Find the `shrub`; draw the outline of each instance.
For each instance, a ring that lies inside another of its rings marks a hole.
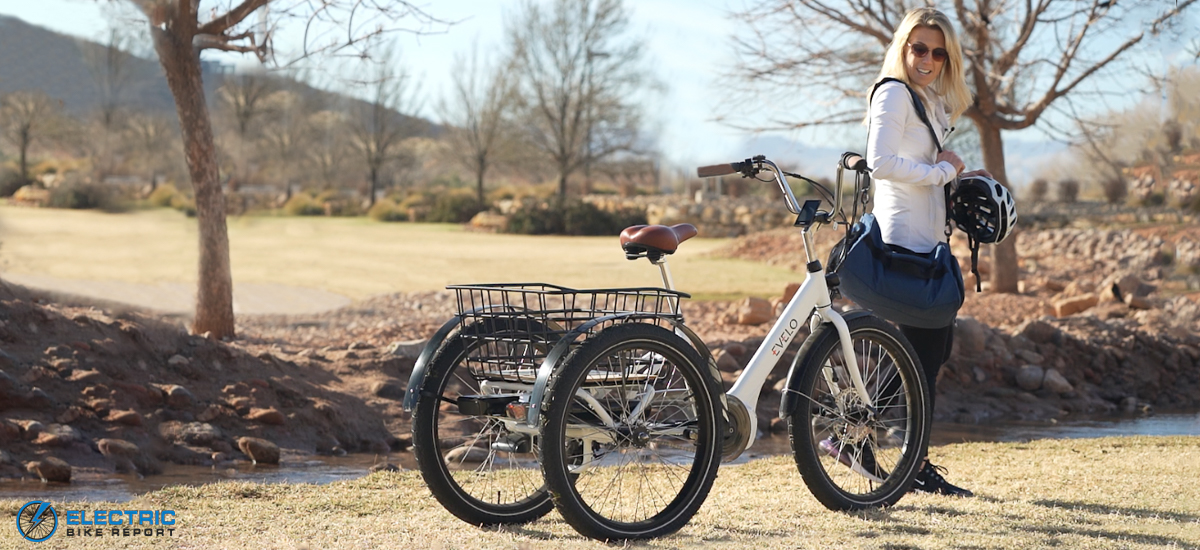
[[[396,222],[408,220],[407,212],[403,210],[393,201],[389,199],[382,199],[375,204],[367,213],[368,217],[374,220],[384,222]]]
[[[644,212],[629,209],[610,212],[601,209],[590,203],[576,200],[568,202],[560,208],[556,203],[526,203],[510,215],[505,232],[525,234],[604,235],[616,235],[627,226],[647,223]]]
[[[160,184],[155,189],[146,199],[152,205],[158,207],[171,207],[174,199],[179,193],[175,186],[171,184]]]
[[[1057,192],[1059,202],[1069,203],[1073,203],[1077,201],[1080,188],[1079,182],[1074,179],[1068,178],[1058,182],[1058,187]]]
[[[171,197],[169,206],[174,209],[182,212],[189,217],[195,217],[197,213],[194,200],[180,193],[176,193]]]
[[[1030,200],[1034,202],[1042,202],[1045,200],[1049,190],[1049,185],[1046,179],[1038,178],[1033,181],[1029,187],[1028,191]]]
[[[445,223],[468,223],[477,213],[487,209],[479,203],[473,193],[460,191],[451,191],[440,194],[435,201],[426,221]]]
[[[325,210],[322,204],[315,201],[313,197],[306,193],[297,193],[283,205],[283,210],[287,215],[298,216],[317,216],[325,214]]]
[[[1102,181],[1102,189],[1107,202],[1111,204],[1115,204],[1124,200],[1128,193],[1128,183],[1123,177],[1113,176]]]
[[[69,183],[56,187],[50,191],[49,199],[46,205],[55,208],[80,209],[99,209],[107,211],[119,211],[121,206],[112,190],[97,184]]]
[[[22,178],[19,173],[14,170],[5,169],[0,174],[0,197],[10,197],[19,189],[24,186],[31,183],[30,181]]]

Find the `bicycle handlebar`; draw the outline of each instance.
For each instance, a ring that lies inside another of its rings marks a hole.
[[[704,178],[728,175],[740,172],[740,170],[734,168],[733,163],[728,163],[699,167],[697,170],[698,177]]]

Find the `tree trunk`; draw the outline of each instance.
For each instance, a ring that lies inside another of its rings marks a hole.
[[[221,187],[211,124],[204,95],[199,57],[189,38],[186,42],[168,26],[160,29],[152,27],[155,46],[175,101],[182,131],[186,160],[195,194],[200,243],[199,276],[195,319],[192,328],[194,334],[208,333],[217,338],[235,337],[235,323],[232,304],[232,283],[224,196]]]
[[[560,204],[565,204],[567,195],[567,189],[568,175],[565,170],[560,170],[559,187],[558,200]]]
[[[28,176],[27,153],[30,143],[29,134],[28,130],[22,129],[20,133],[20,140],[19,147],[20,151],[19,156],[19,168],[22,184],[28,184],[30,180]]]
[[[1005,241],[992,247],[992,257],[991,288],[992,292],[1014,293],[1018,291],[1019,270],[1016,248],[1017,233],[1015,230]],[[980,136],[985,167],[1000,183],[1011,189],[1007,178],[1001,130],[995,126],[976,120]]]
[[[374,206],[378,179],[378,169],[373,166],[370,169],[370,179],[368,203],[368,209]]]
[[[485,160],[479,159],[477,166],[477,199],[480,206],[482,207],[485,201],[484,190],[484,177],[487,169],[487,165]]]

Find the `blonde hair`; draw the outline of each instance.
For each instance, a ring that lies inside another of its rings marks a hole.
[[[904,49],[913,30],[918,27],[924,27],[940,30],[943,34],[948,57],[939,75],[928,88],[939,96],[945,101],[949,111],[950,120],[954,122],[971,104],[973,100],[965,81],[962,49],[952,24],[946,15],[936,9],[927,7],[910,10],[895,31],[892,41],[888,48],[879,76],[876,81],[886,77],[892,77],[911,85],[905,66]],[[868,104],[868,117],[870,108]]]

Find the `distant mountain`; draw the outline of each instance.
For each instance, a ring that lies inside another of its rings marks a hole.
[[[12,17],[0,16],[0,94],[30,90],[41,90],[49,96],[63,101],[67,110],[76,114],[83,114],[99,106],[101,99],[101,91],[87,62],[88,56],[103,51],[104,46],[78,38],[53,32]],[[121,102],[126,105],[136,105],[139,110],[174,112],[175,108],[173,99],[157,60],[132,57],[128,62],[129,80],[122,92]],[[223,82],[224,76],[218,64],[205,63],[203,77],[207,97],[212,98],[214,92]]]
[[[8,16],[0,16],[0,95],[18,91],[41,90],[49,96],[63,101],[66,109],[73,114],[82,115],[99,107],[102,100],[102,91],[93,74],[96,69],[88,65],[88,59],[100,59],[105,46],[80,38],[57,33]],[[121,93],[120,103],[143,112],[175,113],[175,104],[158,60],[135,57],[128,59],[129,78]],[[211,106],[215,100],[216,92],[233,73],[230,66],[202,61],[202,76],[206,97]],[[333,96],[344,106],[350,107],[363,102],[355,98],[321,90],[300,84],[300,93]],[[425,135],[435,136],[440,133],[440,126],[424,120]]]

